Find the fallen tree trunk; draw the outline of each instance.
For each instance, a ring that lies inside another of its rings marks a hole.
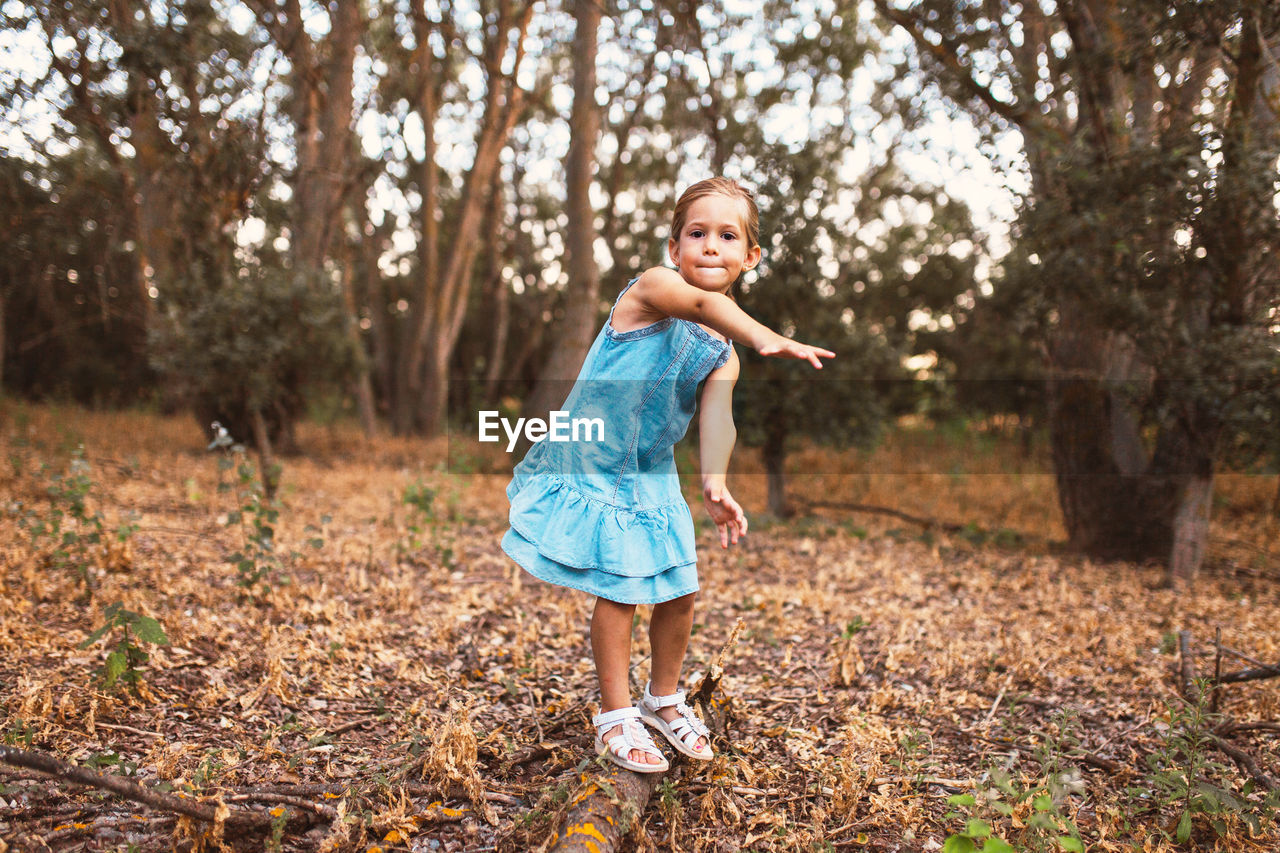
[[[616,766],[598,773],[583,775],[581,789],[572,799],[564,818],[549,847],[550,853],[612,853],[642,815],[654,791],[682,761],[676,760],[667,772],[639,774]],[[740,618],[726,642],[691,697],[694,704],[702,709],[703,719],[712,733],[712,743],[725,740],[731,715],[731,704],[725,696],[716,696],[723,674],[723,660],[736,643],[744,621]]]

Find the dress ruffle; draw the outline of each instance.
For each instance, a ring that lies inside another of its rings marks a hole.
[[[613,505],[577,490],[561,476],[549,472],[526,473],[517,468],[516,475],[506,489],[511,504],[510,521],[513,529],[547,559],[576,569],[595,569],[627,578],[654,577],[669,569],[695,563],[694,526],[688,504],[682,499],[668,505],[635,510]]]
[[[674,567],[650,577],[633,578],[587,569],[574,568],[547,558],[532,544],[513,528],[507,530],[501,544],[504,552],[532,576],[555,585],[576,589],[610,601],[629,604],[656,604],[699,591],[696,563]]]

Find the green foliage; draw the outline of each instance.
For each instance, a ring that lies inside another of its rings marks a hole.
[[[1225,838],[1237,824],[1242,824],[1255,835],[1274,822],[1280,810],[1280,796],[1271,791],[1263,795],[1256,791],[1252,780],[1236,785],[1231,768],[1215,757],[1213,729],[1222,719],[1208,711],[1207,690],[1198,690],[1196,702],[1175,701],[1167,708],[1167,722],[1159,726],[1159,746],[1145,757],[1146,769],[1139,784],[1129,787],[1126,791],[1134,818],[1147,817],[1165,839],[1181,845],[1189,844],[1196,829],[1210,832],[1218,838]]]
[[[16,514],[20,529],[27,531],[33,553],[48,549],[47,565],[59,570],[73,569],[87,591],[91,583],[90,569],[106,543],[112,538],[121,543],[127,542],[138,527],[131,521],[121,522],[112,532],[100,511],[90,508],[90,496],[94,486],[91,467],[81,445],[72,452],[67,471],[50,475],[45,489],[49,503],[43,513],[15,504],[12,511]],[[41,473],[47,472],[47,466],[41,465]]]
[[[235,442],[223,426],[215,421],[212,425],[215,436],[208,449],[218,451],[218,492],[234,494],[236,507],[226,514],[225,526],[238,531],[241,547],[227,559],[239,574],[238,584],[251,594],[260,582],[268,584],[277,577],[282,566],[276,547],[275,528],[279,518],[279,504],[276,499],[267,497],[254,465],[247,457],[243,446]]]
[[[453,564],[455,543],[453,526],[439,512],[437,506],[438,490],[418,479],[406,486],[402,496],[402,504],[410,509],[407,524],[410,534],[408,543],[400,548],[402,553],[421,550],[428,542],[433,544],[438,559],[444,568],[451,568]]]
[[[1080,746],[1077,734],[1078,721],[1074,715],[1065,712],[1057,715],[1045,732],[1040,732],[1034,756],[1040,766],[1041,776],[1030,780],[1015,776],[1003,768],[993,767],[975,787],[975,794],[955,794],[947,800],[951,809],[945,819],[963,821],[962,828],[948,837],[943,849],[949,853],[980,850],[1004,853],[1016,850],[1049,853],[1083,853],[1086,848],[1072,816],[1071,798],[1084,794],[1081,772],[1064,760]]]
[[[118,630],[119,634],[114,636],[115,644],[109,652],[102,667],[95,672],[102,689],[119,691],[126,688],[136,695],[142,680],[142,668],[150,658],[140,644],[167,645],[168,639],[160,623],[153,618],[125,609],[121,601],[104,607],[104,622],[79,647],[87,649],[110,632]]]
[[[152,358],[155,368],[183,389],[199,414],[222,421],[236,436],[254,435],[254,418],[261,418],[272,443],[291,436],[292,424],[305,412],[304,388],[343,378],[354,358],[344,334],[340,293],[329,283],[276,268],[277,261],[263,258],[229,272],[207,271],[207,280],[199,280],[200,272],[195,269],[171,297],[176,306],[152,332]]]

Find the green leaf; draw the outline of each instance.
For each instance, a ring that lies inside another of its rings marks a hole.
[[[996,835],[987,839],[982,848],[983,853],[1015,853],[1015,848]]]
[[[95,630],[85,641],[80,644],[79,648],[86,649],[98,641],[112,626],[108,621]]]
[[[1060,836],[1055,839],[1062,849],[1071,853],[1084,853],[1084,844],[1079,838]]]
[[[976,800],[974,795],[965,793],[967,794],[956,794],[948,797],[947,804],[955,806],[967,806],[972,807],[976,806]]]
[[[953,835],[946,839],[942,849],[942,853],[974,853],[977,849],[973,840],[967,836],[961,835]]]
[[[1184,843],[1189,840],[1192,828],[1192,817],[1190,811],[1184,811],[1179,821],[1176,831],[1175,836],[1179,844]]]
[[[1033,804],[1034,809],[1041,812],[1046,812],[1053,809],[1053,804],[1052,797],[1046,794],[1042,794],[1035,798]]]
[[[974,817],[966,821],[965,833],[972,838],[988,838],[992,833],[992,827],[987,821]]]
[[[161,624],[152,617],[140,616],[134,624],[134,630],[139,640],[155,644],[165,645],[169,642]]]
[[[127,670],[128,666],[127,656],[125,652],[117,650],[110,653],[106,660],[103,673],[103,686],[108,687],[113,686],[122,674]]]

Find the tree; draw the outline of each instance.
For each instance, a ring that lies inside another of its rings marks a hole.
[[[1277,276],[1276,156],[1280,152],[1275,101],[1280,91],[1280,10],[1258,2],[1068,2],[980,5],[928,0],[903,8],[875,0],[882,15],[911,33],[925,74],[992,131],[1008,127],[1021,133],[1031,186],[1017,230],[1019,270],[1035,272],[1003,284],[1042,292],[1051,309],[1047,342],[1051,438],[1060,501],[1072,547],[1097,557],[1164,561],[1176,582],[1192,578],[1204,557],[1214,471],[1225,430],[1249,426],[1240,397],[1274,378],[1274,316]]]
[[[542,417],[565,398],[569,385],[581,367],[598,325],[600,279],[594,255],[596,239],[595,214],[590,196],[597,143],[600,132],[600,111],[596,101],[596,81],[597,41],[602,12],[598,0],[573,0],[575,31],[572,50],[573,104],[569,120],[570,144],[565,164],[567,217],[565,265],[568,275],[564,317],[557,326],[554,337],[555,343],[537,384],[524,406],[529,416]]]
[[[525,40],[537,0],[521,4],[506,0],[497,0],[496,8],[486,8],[479,59],[486,81],[475,141],[475,152],[452,217],[454,226],[447,249],[444,253],[439,228],[438,176],[435,160],[436,117],[439,103],[439,64],[448,59],[448,52],[465,46],[444,20],[429,19],[421,0],[414,3],[415,38],[420,57],[417,63],[420,83],[415,106],[423,124],[427,145],[420,173],[419,244],[421,287],[414,300],[412,325],[401,376],[405,391],[399,397],[393,426],[402,433],[416,425],[428,436],[443,428],[446,413],[449,367],[465,315],[480,238],[483,215],[501,153],[522,112],[527,92],[516,83],[525,55]],[[434,34],[442,31],[442,55],[437,55]]]

